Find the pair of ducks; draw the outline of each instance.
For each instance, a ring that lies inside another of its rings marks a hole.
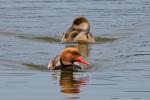
[[[71,70],[70,69],[74,71],[82,71],[83,69],[82,64],[89,65],[90,63],[84,59],[80,52],[79,51],[76,47],[68,47],[64,49],[60,54],[60,55],[55,56],[49,63],[48,65],[48,69],[51,70],[60,70],[67,69]],[[76,18],[75,19],[72,24],[70,28],[64,33],[63,34],[61,41],[64,42],[78,42],[84,43],[93,42],[91,43],[95,42],[95,40],[91,33],[90,32],[90,24],[87,18],[86,18],[82,16]]]

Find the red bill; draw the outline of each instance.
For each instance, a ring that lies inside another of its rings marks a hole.
[[[78,63],[79,62],[80,62],[87,65],[91,64],[87,61],[81,56],[76,59]]]

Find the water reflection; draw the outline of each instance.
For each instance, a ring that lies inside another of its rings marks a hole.
[[[80,88],[82,85],[86,85],[87,81],[89,80],[88,77],[80,77],[76,78],[73,73],[74,73],[73,70],[69,69],[65,69],[61,71],[60,78],[60,82],[61,92],[63,93],[72,94],[76,94],[80,93]]]
[[[78,49],[81,54],[85,59],[89,57],[90,57],[90,53],[91,49],[90,46],[92,46],[88,43],[84,43],[86,42],[82,43],[84,42],[81,43],[69,44],[66,45],[66,47],[74,47],[78,48]],[[88,65],[87,65],[80,63],[80,67],[81,65],[83,69],[81,70],[84,71],[94,71],[95,69],[95,68],[92,64]]]
[[[68,47],[74,47],[78,48],[80,52],[83,57],[89,57],[90,53],[90,45],[87,43],[80,43],[76,44],[73,44],[65,46]]]

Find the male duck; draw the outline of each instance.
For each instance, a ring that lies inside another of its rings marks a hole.
[[[49,70],[56,70],[69,69],[73,69],[73,71],[82,71],[84,69],[81,63],[86,64],[84,65],[89,65],[89,62],[88,62],[83,58],[79,52],[79,50],[77,48],[73,47],[68,47],[64,49],[61,53],[61,54],[56,56],[49,62],[48,67]]]

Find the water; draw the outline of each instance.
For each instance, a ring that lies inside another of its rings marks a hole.
[[[0,81],[0,99],[5,100],[35,100],[33,99],[40,100],[42,99],[47,100],[100,100],[150,100],[150,86],[149,88],[150,80],[150,33],[150,0],[79,0],[35,0],[0,0]],[[58,72],[51,72],[47,70],[47,65],[51,57],[55,56],[57,54],[66,46],[71,44],[63,44],[59,42],[59,38],[62,34],[70,25],[73,19],[80,15],[84,15],[91,21],[91,31],[97,38],[97,43],[86,45],[78,45],[82,53],[93,66],[93,68],[88,70],[85,72],[64,73]],[[105,39],[100,39],[99,37],[103,37]],[[118,38],[115,40],[112,38]]]

